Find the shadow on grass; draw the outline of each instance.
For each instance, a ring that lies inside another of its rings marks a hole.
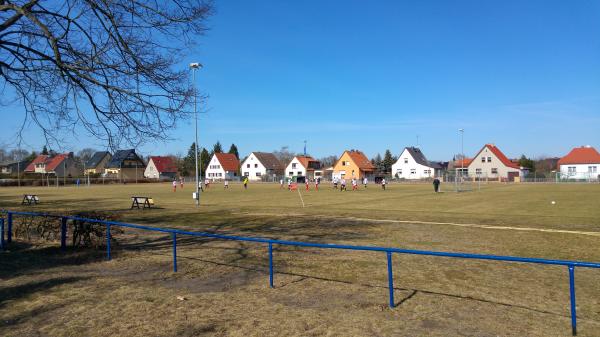
[[[9,301],[18,299],[39,292],[43,292],[55,287],[66,284],[75,283],[89,278],[87,277],[60,277],[46,280],[33,282],[6,287],[0,287],[0,308],[6,305]]]

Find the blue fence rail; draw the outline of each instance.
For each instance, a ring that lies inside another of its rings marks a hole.
[[[268,245],[269,272],[269,287],[274,288],[273,245],[279,245],[314,248],[385,252],[387,257],[389,304],[391,308],[395,307],[394,294],[394,284],[392,258],[394,254],[402,254],[432,256],[467,259],[485,260],[550,265],[558,265],[568,267],[570,298],[570,309],[572,333],[575,337],[577,333],[575,278],[575,267],[600,269],[600,263],[566,260],[545,259],[481,254],[456,253],[450,252],[418,250],[388,247],[366,246],[335,244],[326,244],[281,240],[256,237],[250,237],[223,235],[205,232],[197,232],[132,224],[120,222],[91,219],[73,216],[61,216],[42,213],[7,211],[2,211],[6,215],[6,231],[4,218],[0,218],[0,248],[5,249],[12,239],[13,215],[26,216],[55,217],[61,219],[61,249],[66,249],[67,227],[67,220],[82,221],[106,226],[106,259],[111,260],[111,226],[130,228],[171,234],[172,241],[173,271],[177,273],[177,235],[195,236],[226,240],[261,243]],[[5,231],[7,239],[5,240]]]

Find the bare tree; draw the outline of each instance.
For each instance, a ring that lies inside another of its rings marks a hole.
[[[83,163],[87,163],[85,162],[89,161],[96,151],[95,149],[91,148],[84,148],[77,152],[77,156],[81,161]]]
[[[23,106],[26,113],[21,130],[32,123],[41,129],[48,143],[56,143],[63,134],[83,128],[89,133],[114,148],[122,142],[135,146],[148,140],[168,139],[168,132],[181,119],[189,115],[187,108],[194,93],[190,88],[187,69],[176,69],[184,53],[206,29],[205,23],[212,10],[211,0],[65,0],[61,1],[43,0],[0,0],[0,85],[5,93],[10,92]]]

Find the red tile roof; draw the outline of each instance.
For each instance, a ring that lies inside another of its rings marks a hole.
[[[234,172],[238,171],[240,166],[240,164],[239,160],[234,154],[226,153],[215,153],[215,155],[221,166],[225,171]]]
[[[35,165],[39,163],[44,163],[48,159],[48,155],[39,155],[25,168],[25,172],[34,172],[35,170]]]
[[[461,160],[461,159],[454,160],[452,163],[454,168],[460,168],[462,164],[462,167],[466,168],[470,165],[473,160],[473,158],[465,158]]]
[[[363,152],[357,150],[353,150],[351,151],[346,151],[349,155],[353,161],[358,167],[361,170],[366,171],[370,171],[375,170],[375,167],[369,160]]]
[[[519,165],[513,162],[500,151],[500,149],[493,144],[485,144],[483,148],[478,152],[478,156],[483,150],[483,149],[487,148],[507,167],[508,167],[516,169],[520,169]]]
[[[318,162],[317,160],[312,157],[308,156],[296,156],[296,157],[300,163],[305,169],[309,169],[309,163],[312,162]]]
[[[69,156],[68,152],[67,154],[59,154],[51,158],[46,161],[46,172],[53,171]]]
[[[177,172],[177,168],[171,157],[157,156],[151,156],[150,159],[154,164],[156,168],[159,173],[166,173]]]
[[[566,164],[596,164],[600,163],[600,153],[594,148],[590,146],[581,146],[573,149],[565,156],[561,158],[558,162],[558,166]]]

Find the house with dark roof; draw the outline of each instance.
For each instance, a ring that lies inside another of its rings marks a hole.
[[[53,156],[45,155],[38,155],[25,169],[26,173],[46,174],[58,177],[79,177],[83,172],[80,163],[74,159],[73,152],[68,153],[58,154]]]
[[[29,165],[30,161],[26,160],[21,160],[23,161],[9,161],[1,163],[0,164],[0,173],[4,174],[15,175],[16,175],[18,171],[19,173],[23,173],[28,165]]]
[[[583,146],[572,149],[568,154],[561,158],[559,160],[557,164],[562,179],[583,180],[600,180],[600,154],[594,147],[587,145],[589,146]]]
[[[295,156],[290,162],[287,166],[285,172],[286,177],[292,178],[293,177],[308,177],[309,179],[313,179],[318,178],[323,176],[323,171],[321,167],[321,162],[309,156]]]
[[[145,169],[144,174],[145,177],[150,179],[167,180],[172,180],[176,178],[178,173],[177,167],[175,163],[171,157],[161,156],[151,156]]]
[[[396,178],[414,180],[435,178],[440,176],[442,169],[440,163],[429,161],[418,147],[405,147],[398,159],[392,166],[392,175]]]
[[[267,179],[283,174],[285,167],[277,158],[273,153],[259,152],[253,152],[242,162],[241,169],[242,176],[246,177],[250,180],[254,180],[254,181]]]
[[[469,176],[476,178],[496,179],[501,180],[514,181],[516,177],[521,177],[521,168],[518,163],[511,161],[498,147],[493,144],[485,144],[478,153],[474,156],[472,161],[468,167],[468,172]]]
[[[137,155],[134,149],[129,149],[116,151],[106,166],[105,171],[105,176],[121,179],[134,179],[143,178],[146,165],[142,159]]]
[[[332,177],[339,179],[353,179],[351,178],[361,179],[365,177],[372,179],[376,168],[366,156],[364,153],[358,150],[345,150],[333,167]]]
[[[240,178],[238,174],[240,166],[240,163],[238,159],[235,154],[225,153],[215,153],[210,160],[206,170],[205,175],[208,179],[213,180],[236,180]]]
[[[85,166],[84,171],[86,175],[93,174],[99,174],[104,173],[105,168],[112,158],[112,155],[107,151],[99,151],[94,153],[94,154],[89,160],[85,162]]]

